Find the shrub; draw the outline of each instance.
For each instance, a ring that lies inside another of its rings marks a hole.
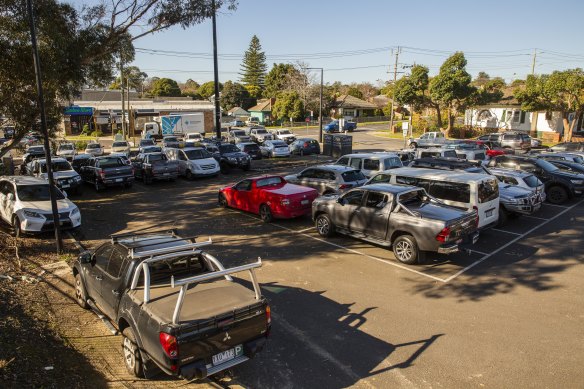
[[[81,134],[82,135],[89,135],[90,131],[90,128],[88,124],[85,124],[83,127]]]
[[[84,141],[77,141],[76,143],[75,141],[75,146],[76,150],[81,151],[85,150],[88,142]]]
[[[99,137],[103,136],[103,132],[100,130],[96,130],[94,131],[89,135],[92,137]]]

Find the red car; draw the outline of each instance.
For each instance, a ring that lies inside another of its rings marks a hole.
[[[220,189],[218,196],[219,205],[225,207],[230,207],[258,214],[264,222],[269,222],[276,218],[292,218],[311,213],[311,206],[313,201],[318,195],[317,190],[303,186],[287,183],[283,177],[277,176],[264,176],[260,177],[248,178],[233,185]]]

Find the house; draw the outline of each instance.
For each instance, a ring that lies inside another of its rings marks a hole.
[[[241,117],[249,117],[250,115],[250,113],[244,109],[240,107],[234,107],[227,111],[228,116],[236,118]]]
[[[357,117],[368,116],[373,116],[375,111],[378,107],[374,104],[350,95],[341,95],[335,99],[331,105],[331,112],[333,116],[342,117],[349,120]]]
[[[275,102],[275,97],[270,99],[258,100],[258,104],[255,106],[248,109],[249,115],[251,118],[255,117],[259,119],[260,124],[269,123],[272,121],[272,117],[271,112],[272,112],[272,108]]]

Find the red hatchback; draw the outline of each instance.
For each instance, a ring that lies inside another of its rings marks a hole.
[[[233,185],[220,189],[218,196],[219,205],[225,207],[230,207],[258,214],[264,222],[269,222],[276,218],[293,218],[305,215],[311,213],[311,208],[313,200],[318,196],[317,190],[303,186],[287,183],[283,177],[277,176],[263,176],[261,177],[247,178]]]

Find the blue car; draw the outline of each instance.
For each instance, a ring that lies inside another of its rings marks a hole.
[[[337,120],[333,120],[327,124],[323,127],[323,131],[327,133],[338,132],[342,132],[340,131],[339,130],[339,121]],[[356,122],[348,121],[348,120],[344,122],[342,133],[343,132],[350,132],[354,131],[357,127],[357,123]]]

